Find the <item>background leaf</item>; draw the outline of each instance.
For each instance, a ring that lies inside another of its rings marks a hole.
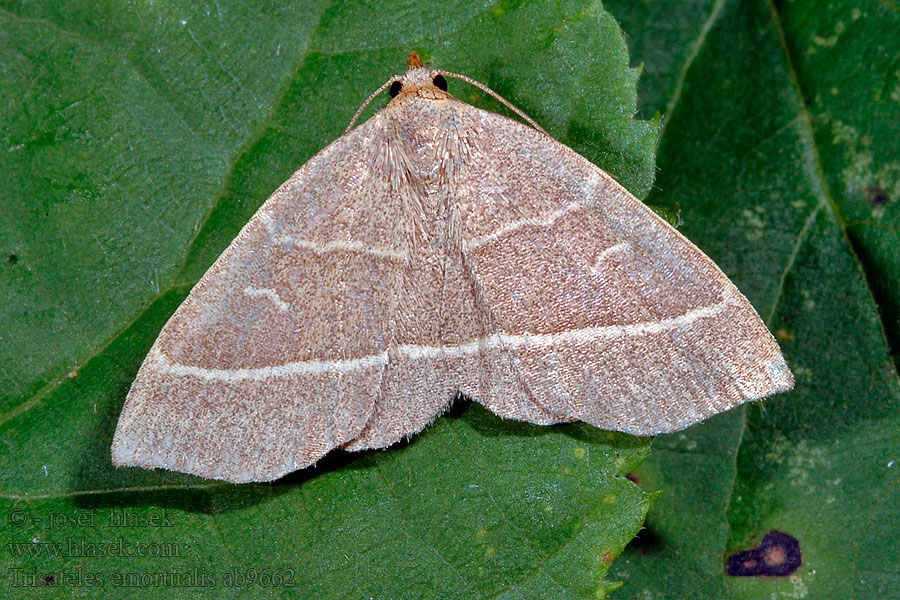
[[[616,30],[594,2],[552,9],[534,4],[419,3],[412,9],[293,3],[276,8],[218,1],[206,3],[0,2],[0,132],[7,151],[0,154],[0,268],[0,394],[5,542],[108,542],[181,543],[178,558],[19,557],[7,546],[4,565],[29,573],[81,576],[58,592],[97,595],[85,575],[100,572],[111,595],[196,593],[207,574],[218,580],[210,595],[258,595],[259,584],[222,588],[225,575],[295,567],[295,586],[278,588],[285,597],[374,594],[386,586],[413,596],[578,595],[608,588],[596,578],[637,526],[647,498],[617,476],[635,465],[646,448],[639,441],[579,428],[532,428],[500,422],[475,406],[462,406],[408,446],[358,457],[337,455],[317,469],[271,486],[224,486],[172,474],[110,469],[107,449],[124,394],[156,332],[194,282],[266,196],[314,151],[335,138],[366,93],[401,68],[408,49],[416,48],[440,66],[478,78],[507,96],[558,137],[608,170],[644,198],[653,179],[654,122],[631,121],[635,80]],[[686,234],[712,256],[745,292],[777,335],[798,378],[796,392],[714,418],[681,434],[656,438],[653,457],[636,473],[644,488],[663,490],[640,537],[612,567],[626,598],[809,597],[896,597],[898,520],[898,382],[889,349],[900,340],[900,196],[897,170],[900,94],[898,9],[895,2],[611,1],[605,3],[627,32],[633,62],[646,65],[639,83],[641,115],[664,115],[658,178],[648,201],[680,214]],[[772,528],[799,538],[805,564],[791,578],[739,579],[722,575],[727,555],[754,546]],[[110,577],[119,572],[192,574],[180,587],[161,579],[113,589]],[[110,528],[109,518],[127,508],[137,515],[168,515],[173,526]],[[497,111],[497,104],[454,86],[457,96]],[[94,515],[94,524],[70,524],[69,515]]]
[[[0,154],[0,257],[0,438],[3,551],[7,589],[17,595],[34,586],[62,596],[230,596],[442,598],[589,598],[615,587],[603,579],[609,564],[639,528],[650,498],[624,477],[645,455],[649,441],[579,426],[544,428],[500,421],[475,405],[461,405],[408,445],[360,455],[333,454],[318,466],[270,485],[231,486],[172,473],[112,468],[109,447],[124,395],[159,329],[194,283],[269,194],[309,156],[338,136],[365,95],[403,67],[412,48],[444,69],[465,73],[491,86],[642,196],[652,184],[658,121],[634,121],[637,82],[619,28],[596,1],[552,6],[536,3],[421,2],[412,7],[339,3],[169,2],[20,2],[0,0],[0,139],[7,145]],[[466,87],[454,85],[452,92],[480,106],[501,109]]]
[[[664,490],[648,516],[647,528],[613,569],[625,582],[620,598],[898,598],[896,548],[900,533],[900,389],[889,349],[898,347],[898,303],[900,299],[900,171],[900,21],[896,2],[732,1],[606,3],[628,33],[633,59],[647,61],[641,92],[642,112],[664,111],[658,180],[648,202],[679,207],[685,234],[711,255],[753,302],[777,336],[797,377],[796,392],[720,416],[680,434],[656,438],[651,459],[637,471],[644,488]],[[773,528],[798,538],[803,556],[803,566],[790,578],[737,578],[723,575],[727,555],[754,547]]]

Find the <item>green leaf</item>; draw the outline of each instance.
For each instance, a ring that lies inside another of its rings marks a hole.
[[[635,121],[636,81],[619,27],[597,2],[582,1],[552,8],[539,3],[421,2],[412,7],[338,3],[168,2],[2,2],[0,6],[0,173],[0,375],[0,493],[7,587],[23,594],[34,586],[59,596],[259,597],[518,598],[599,598],[616,585],[604,579],[609,564],[640,527],[651,497],[624,477],[646,454],[649,441],[579,426],[543,428],[502,421],[475,405],[461,404],[412,441],[381,452],[330,455],[319,465],[270,485],[229,486],[174,473],[112,468],[108,449],[125,394],[155,336],[190,288],[269,194],[313,153],[340,135],[362,99],[391,75],[401,71],[412,48],[438,65],[485,82],[643,197],[652,185],[658,121]],[[450,91],[478,106],[503,109],[461,83]]]
[[[624,24],[635,60],[646,60],[649,76],[642,79],[642,111],[664,111],[658,180],[648,202],[681,208],[682,231],[714,258],[751,300],[777,336],[798,379],[795,392],[717,417],[684,433],[656,438],[651,458],[637,470],[642,487],[664,491],[647,516],[647,528],[612,569],[624,581],[623,598],[897,598],[896,544],[900,534],[900,386],[889,348],[897,348],[900,295],[900,71],[900,19],[896,2],[731,2],[712,0],[694,3],[609,1],[606,5]],[[804,563],[792,577],[731,577],[724,574],[725,559],[734,552],[751,549],[772,529],[798,538]]]

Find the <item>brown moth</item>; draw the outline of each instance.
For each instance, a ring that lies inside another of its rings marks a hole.
[[[773,337],[748,301],[705,254],[595,165],[533,126],[467,105],[447,94],[445,76],[459,78],[493,92],[465,77],[429,68],[412,52],[406,74],[390,79],[367,102],[390,85],[392,100],[374,116],[321,150],[274,192],[202,278],[163,329],[141,367],[121,413],[111,450],[114,464],[169,469],[233,482],[270,481],[315,462],[332,449],[360,450],[384,447],[424,429],[462,392],[500,416],[540,424],[583,421],[601,428],[645,435],[676,431],[744,402],[792,389],[794,379]]]

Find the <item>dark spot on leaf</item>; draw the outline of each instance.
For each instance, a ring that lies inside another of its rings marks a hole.
[[[774,530],[766,534],[759,546],[750,550],[736,553],[729,556],[725,573],[732,576],[784,576],[792,574],[800,566],[802,559],[799,542],[796,538],[787,534]]]
[[[611,552],[608,550],[603,552],[602,557],[603,562],[608,566],[612,563],[612,557]]]
[[[870,187],[865,190],[868,201],[873,205],[882,205],[887,203],[889,199],[885,190],[879,187]]]
[[[636,484],[640,485],[640,479],[633,473],[627,473],[625,477],[629,480]]]
[[[55,583],[55,579],[54,575],[51,574],[44,577],[43,582],[46,585],[54,585]]]
[[[18,258],[16,254],[12,253],[10,254],[9,254],[7,258],[7,262],[10,264],[15,264],[18,262]]]

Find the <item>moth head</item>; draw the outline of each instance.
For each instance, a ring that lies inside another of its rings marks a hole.
[[[410,55],[407,62],[408,70],[404,75],[393,78],[390,83],[389,91],[393,102],[398,102],[407,97],[413,96],[428,99],[444,99],[450,97],[447,91],[447,81],[441,72],[430,70],[428,64],[423,63],[417,52],[413,51]]]
[[[432,70],[429,63],[423,63],[417,52],[413,51],[409,56],[407,63],[408,71],[403,75],[396,75],[383,84],[365,100],[359,108],[346,129],[345,134],[351,130],[367,106],[386,89],[389,89],[391,100],[387,105],[396,107],[408,98],[421,98],[433,100],[439,100],[453,98],[447,91],[447,77],[467,82],[495,98],[539,131],[546,133],[538,124],[524,113],[487,86],[475,80],[463,75],[443,70]]]

